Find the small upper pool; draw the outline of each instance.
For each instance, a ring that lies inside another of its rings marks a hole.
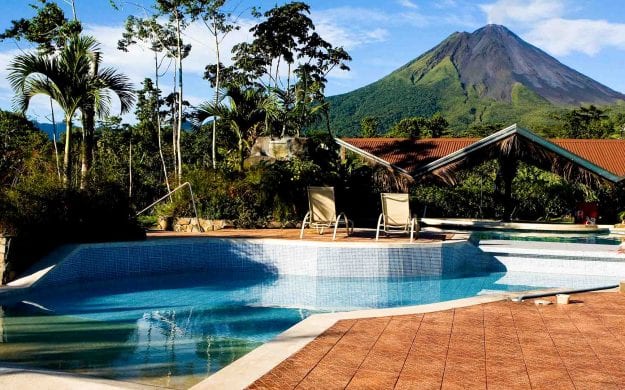
[[[476,231],[471,233],[471,240],[475,241],[486,240],[505,240],[528,241],[554,242],[567,243],[599,244],[606,245],[617,245],[621,243],[621,238],[604,234],[588,233],[567,233],[563,232],[555,233],[551,233],[542,231],[503,231],[499,230],[495,231]]]

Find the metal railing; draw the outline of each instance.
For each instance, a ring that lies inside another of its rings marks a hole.
[[[541,293],[537,293],[521,295],[511,298],[511,301],[516,302],[522,302],[523,300],[553,296],[560,294],[574,294],[588,292],[598,291],[612,289],[620,287],[617,283],[612,285],[600,286],[596,287],[576,289],[568,289]]]
[[[149,210],[162,201],[168,198],[175,192],[183,188],[184,187],[188,186],[190,192],[193,209],[195,217],[195,224],[200,231],[204,231],[203,230],[200,224],[195,201],[194,195],[191,184],[188,182],[186,182],[175,188],[162,197],[152,203],[137,213],[136,216],[138,216]]]

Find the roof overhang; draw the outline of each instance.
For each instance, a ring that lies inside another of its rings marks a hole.
[[[381,158],[336,137],[337,144],[374,162],[401,174],[415,179],[429,175],[440,176],[436,173],[443,171],[447,168],[452,170],[462,166],[462,162],[495,147],[500,143],[512,138],[533,144],[559,161],[565,161],[567,166],[575,166],[583,171],[601,179],[614,183],[624,182],[625,177],[613,173],[580,156],[569,151],[560,146],[525,129],[513,124],[470,145],[420,167],[411,173]]]
[[[527,130],[513,124],[464,148],[432,162],[421,167],[415,171],[413,176],[416,178],[426,175],[451,164],[456,163],[472,154],[485,149],[512,136],[519,136],[538,145],[548,151],[556,154],[563,158],[604,179],[617,184],[625,178],[614,174],[595,164]]]
[[[364,150],[344,141],[339,138],[334,138],[337,144],[342,147],[357,154],[378,164],[384,166],[393,171],[401,174],[413,180],[415,178],[409,172],[402,168],[395,165]]]

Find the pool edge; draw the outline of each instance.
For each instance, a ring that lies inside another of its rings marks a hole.
[[[362,310],[332,313],[314,314],[281,333],[272,340],[262,345],[228,365],[192,387],[193,390],[212,389],[244,389],[296,352],[309,343],[340,320],[416,314],[440,311],[505,300],[517,294],[505,293],[470,297],[436,303],[392,308]]]

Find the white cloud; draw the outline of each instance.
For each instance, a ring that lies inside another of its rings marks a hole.
[[[493,3],[479,5],[480,7],[487,15],[488,23],[502,24],[524,22],[524,23],[553,18],[561,16],[565,9],[564,0],[533,0],[529,1],[517,0],[499,0]]]
[[[384,41],[388,38],[389,34],[387,30],[381,27],[371,28],[371,24],[361,23],[361,18],[367,18],[372,22],[379,25],[386,20],[383,16],[374,12],[367,16],[359,11],[342,7],[335,10],[338,12],[331,12],[325,11],[312,13],[311,17],[320,36],[335,46],[341,46],[348,50],[364,45]]]
[[[89,25],[85,32],[95,37],[101,44],[103,55],[104,64],[114,67],[127,75],[133,80],[138,83],[146,77],[153,77],[154,71],[154,62],[153,53],[140,45],[131,46],[127,53],[117,49],[117,42],[121,37],[124,30],[122,26],[113,26]],[[183,69],[185,74],[191,74],[202,77],[205,66],[216,61],[214,40],[209,37],[207,29],[200,23],[194,23],[185,30],[183,40],[192,45],[192,49],[188,57],[183,60]],[[242,20],[240,30],[231,32],[221,44],[222,62],[229,64],[231,47],[238,42],[250,40],[251,36],[249,29],[252,24]]]
[[[0,92],[3,96],[6,90],[10,91],[11,90],[9,82],[7,78],[8,74],[8,70],[7,69],[11,60],[13,59],[15,55],[19,54],[19,50],[9,50],[11,51],[0,52]]]
[[[131,46],[127,52],[117,50],[117,44],[124,30],[123,26],[95,25],[86,25],[85,33],[94,36],[100,44],[100,48],[103,53],[103,66],[111,67],[128,76],[136,88],[140,88],[140,83],[147,77],[154,78],[154,59],[151,51],[140,44]],[[216,53],[214,40],[202,23],[198,22],[190,25],[184,32],[184,40],[192,45],[190,55],[182,62],[185,78],[185,98],[193,104],[197,104],[213,95],[207,81],[201,80],[206,65],[216,61]],[[322,37],[336,46],[342,46],[349,50],[359,46],[388,39],[389,34],[387,30],[381,27],[371,28],[370,24],[345,24],[339,19],[326,17],[313,15],[317,30]],[[231,64],[231,49],[237,43],[251,40],[252,36],[249,30],[254,24],[253,20],[239,19],[240,30],[231,31],[221,44],[221,61],[227,65]],[[8,64],[20,51],[15,49],[0,51],[0,107],[11,108],[12,91],[6,77],[8,73],[6,69]],[[46,121],[45,117],[49,115],[49,102],[46,97],[38,96],[32,99],[28,114],[40,121]],[[162,76],[160,87],[166,93],[172,90],[173,83],[172,64],[168,73]],[[353,77],[350,73],[336,69],[327,76],[336,79],[347,79]],[[111,114],[119,114],[119,105],[115,98],[113,104]],[[169,60],[165,60],[161,73],[167,66]],[[61,110],[57,109],[57,116],[61,116]],[[281,71],[286,72],[286,67],[282,67]],[[124,116],[128,121],[132,116]]]
[[[567,55],[573,52],[581,52],[591,56],[596,54],[605,48],[613,48],[625,50],[625,24],[620,24],[612,23],[602,20],[591,20],[585,19],[571,20],[556,18],[539,22],[526,34],[524,34],[524,38],[547,51],[555,55]]]
[[[489,23],[505,24],[510,23],[516,25],[518,29],[524,30],[523,38],[554,55],[564,56],[577,51],[591,56],[606,48],[625,50],[625,24],[613,23],[603,20],[577,19],[567,19],[563,17],[566,10],[571,8],[572,4],[568,3],[564,0],[532,0],[528,2],[519,0],[499,0],[492,3],[479,5],[486,15]]]
[[[409,0],[397,0],[397,3],[403,7],[414,9],[418,9],[418,6],[413,2]]]

